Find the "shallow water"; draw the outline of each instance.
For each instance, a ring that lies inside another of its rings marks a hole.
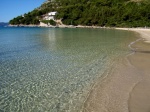
[[[101,29],[69,29],[65,28],[60,29],[46,28],[0,28],[0,111],[24,112],[30,112],[28,111],[37,112],[45,111],[56,112],[76,112],[81,110],[84,101],[92,85],[96,79],[102,76],[104,72],[110,68],[112,63],[114,59],[120,56],[123,56],[130,52],[128,48],[128,44],[135,39],[134,33],[126,31],[122,31]]]

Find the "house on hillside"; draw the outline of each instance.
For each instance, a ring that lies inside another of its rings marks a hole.
[[[55,10],[54,12],[50,12],[42,19],[47,20],[55,20],[55,17],[57,13]]]

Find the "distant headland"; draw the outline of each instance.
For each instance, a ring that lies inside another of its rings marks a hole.
[[[7,22],[0,22],[0,27],[8,26],[10,24]]]

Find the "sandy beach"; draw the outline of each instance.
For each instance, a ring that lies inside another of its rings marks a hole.
[[[130,28],[115,28],[118,30],[123,30],[134,31],[138,38],[135,42],[133,42],[129,45],[129,49],[131,49],[132,53],[123,58],[120,58],[116,59],[116,62],[112,68],[108,73],[109,75],[101,81],[99,81],[95,84],[90,93],[84,105],[84,112],[150,112],[150,86],[149,88],[150,82],[150,68],[149,70],[150,62],[150,29]]]

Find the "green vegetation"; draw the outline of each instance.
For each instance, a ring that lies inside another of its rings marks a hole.
[[[49,2],[44,4],[39,8],[30,12],[23,17],[19,16],[10,21],[10,24],[38,24],[38,23],[37,19],[41,19],[43,15],[51,11],[56,11],[58,12],[57,19],[62,19],[62,22],[67,25],[87,25],[92,26],[90,25],[102,26],[121,27],[142,27],[146,26],[150,27],[150,1],[148,0],[57,0],[54,2]]]
[[[40,21],[42,22],[49,25],[49,24],[53,26],[56,26],[56,22],[53,20],[44,20]]]
[[[122,27],[139,27],[150,26],[150,1],[144,1],[144,0],[137,2],[138,1],[122,0],[59,0],[59,2],[63,1],[58,11],[58,18],[63,18],[62,20],[64,24],[70,25],[71,24],[75,25],[79,24],[84,25],[94,25],[103,26]]]
[[[19,16],[15,18],[12,20],[11,19],[9,23],[13,25],[26,24],[24,25],[35,24],[39,24],[39,19],[35,17],[31,16],[29,15],[31,14],[25,14],[23,18],[23,16]]]

